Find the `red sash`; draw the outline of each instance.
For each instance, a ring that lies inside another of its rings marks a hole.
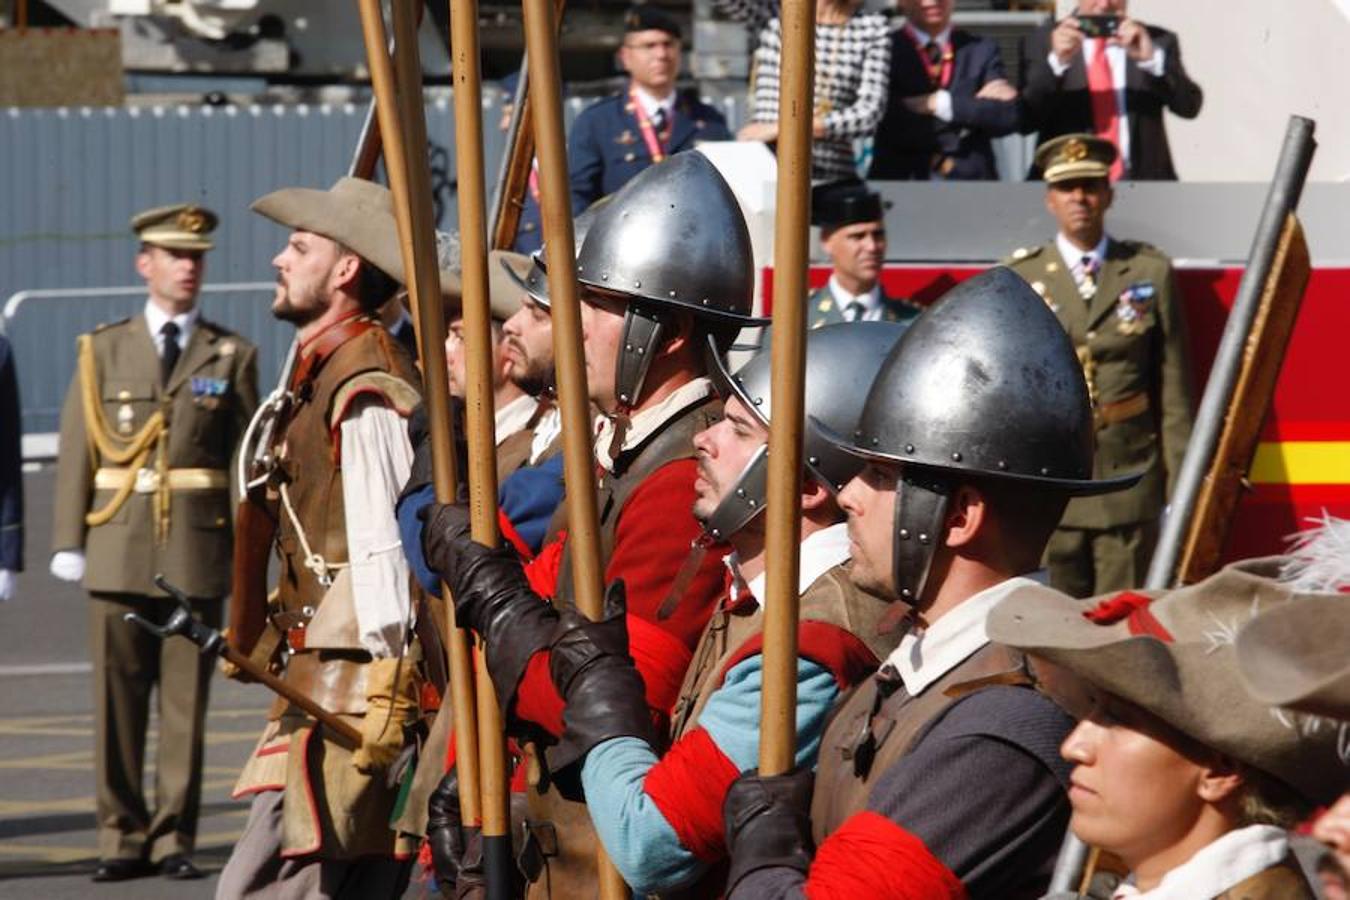
[[[938,89],[946,89],[950,84],[954,70],[954,52],[951,39],[943,46],[939,62],[933,63],[925,49],[925,45],[920,43],[915,31],[912,27],[907,25],[903,30],[913,45],[920,60],[927,72],[932,86]]]
[[[637,120],[639,131],[654,163],[662,162],[666,157],[666,146],[670,139],[675,114],[673,106],[668,116],[664,130],[658,135],[653,125],[636,95],[636,90],[630,86],[628,106]]]

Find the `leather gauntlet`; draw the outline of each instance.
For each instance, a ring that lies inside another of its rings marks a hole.
[[[814,852],[809,814],[814,777],[811,771],[799,771],[780,776],[759,776],[755,769],[738,777],[729,789],[723,805],[726,840],[731,861],[725,896],[731,896],[738,881],[757,870],[772,867],[787,867],[806,873]]]
[[[409,658],[380,658],[368,663],[367,684],[367,707],[362,723],[363,744],[352,755],[353,765],[360,771],[367,774],[376,769],[385,768],[397,758],[405,744],[405,726],[416,719],[419,711],[416,667]]]

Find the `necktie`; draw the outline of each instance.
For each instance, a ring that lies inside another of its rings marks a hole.
[[[160,333],[163,340],[163,346],[161,356],[161,385],[167,385],[181,354],[178,339],[180,331],[179,326],[172,321],[168,321],[162,327]]]
[[[1094,130],[1098,136],[1110,141],[1120,149],[1120,114],[1113,76],[1107,52],[1107,42],[1102,39],[1089,39],[1096,47],[1087,72],[1087,78],[1092,110]],[[1110,179],[1116,182],[1123,174],[1123,159],[1118,155],[1110,170]]]
[[[855,299],[846,304],[843,310],[843,314],[847,322],[856,322],[860,320],[864,313],[864,306],[862,302]]]
[[[1080,295],[1086,300],[1091,300],[1095,295],[1097,291],[1096,275],[1099,271],[1100,265],[1095,256],[1089,255],[1083,255],[1081,262],[1081,277],[1078,284]]]
[[[652,126],[657,135],[658,139],[663,140],[664,138],[663,132],[665,131],[668,120],[668,116],[664,107],[658,107],[655,113],[652,117]]]
[[[925,53],[928,59],[930,66],[935,67],[940,65],[942,58],[942,48],[940,44],[937,40],[932,40],[925,46]]]

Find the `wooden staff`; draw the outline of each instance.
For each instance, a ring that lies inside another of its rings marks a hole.
[[[809,219],[813,102],[815,4],[809,0],[783,0],[781,11],[782,34],[775,247],[774,251],[775,295],[771,365],[773,408],[770,431],[766,501],[766,593],[763,656],[763,679],[759,768],[761,775],[780,775],[793,769],[795,754],[796,662],[799,603],[800,499],[804,416],[805,306],[801,299],[807,295],[807,240]]]
[[[547,273],[564,452],[565,496],[568,527],[567,550],[571,557],[576,608],[593,620],[603,616],[603,574],[601,566],[591,422],[583,352],[566,152],[562,116],[560,77],[552,0],[523,0],[526,47],[534,97],[532,110],[540,177],[540,204],[548,264]],[[627,898],[628,890],[601,847],[598,851],[600,897]]]
[[[488,546],[496,546],[500,539],[497,520],[497,481],[492,339],[487,249],[482,112],[477,0],[451,0],[450,7],[456,153],[466,369],[466,404],[471,525],[472,539]],[[483,860],[489,898],[511,896],[511,847],[504,728],[496,695],[481,649],[476,655],[480,762],[483,773],[482,822]]]
[[[409,99],[415,107],[415,116],[401,115],[392,62],[387,52],[380,0],[358,0],[368,61],[376,97],[376,104],[406,272],[426,390],[436,498],[444,504],[456,500],[457,480],[444,351],[445,324],[443,319],[424,138],[414,145],[415,157],[409,156],[403,120],[422,119],[420,89]],[[456,761],[462,817],[467,824],[481,821],[481,793],[472,669],[467,634],[454,626],[454,609],[447,586],[441,585],[447,604],[447,644],[450,660],[450,689],[457,738]],[[397,48],[417,57],[415,38]]]

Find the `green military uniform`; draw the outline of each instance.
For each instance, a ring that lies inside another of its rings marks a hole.
[[[808,300],[807,317],[808,328],[814,329],[833,324],[849,321],[830,289],[828,283],[811,294]],[[879,299],[880,305],[876,315],[865,315],[859,320],[868,321],[902,322],[914,318],[921,311],[921,307],[905,299],[888,297],[882,292]]]
[[[1181,297],[1169,257],[1146,243],[1108,238],[1100,268],[1082,287],[1073,276],[1073,262],[1064,258],[1056,242],[1016,250],[1007,264],[1027,281],[1059,318],[1078,352],[1087,382],[1097,425],[1094,478],[1108,478],[1142,470],[1143,478],[1132,488],[1114,493],[1073,499],[1048,546],[1045,557],[1052,585],[1065,592],[1080,597],[1142,585],[1156,540],[1159,520],[1189,440],[1193,414],[1188,347]],[[1078,156],[1074,135],[1047,144]],[[1071,177],[1086,177],[1079,170],[1094,161],[1090,156],[1072,160]],[[1095,144],[1079,139],[1091,152]]]
[[[79,337],[79,366],[62,411],[53,546],[57,551],[84,551],[84,585],[91,595],[91,635],[95,690],[97,809],[101,859],[157,862],[192,852],[199,808],[204,725],[211,661],[185,640],[162,641],[121,618],[128,611],[163,622],[173,605],[151,580],[159,572],[194,599],[197,614],[216,626],[229,588],[232,536],[229,471],[233,452],[258,402],[255,346],[198,315],[173,370],[164,381],[160,352],[142,314]],[[167,207],[145,213],[132,221],[143,243],[175,249],[205,250],[216,216],[196,207]],[[148,807],[142,793],[142,771],[151,691],[159,685],[159,732],[155,803]]]

